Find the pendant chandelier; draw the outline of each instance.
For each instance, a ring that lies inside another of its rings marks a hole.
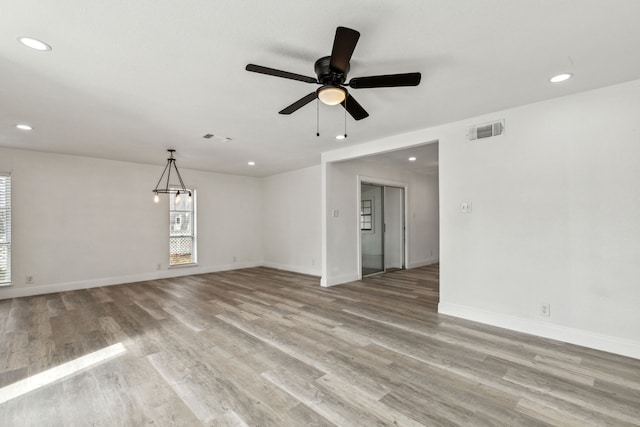
[[[176,202],[179,202],[181,194],[187,194],[190,199],[192,196],[191,192],[186,188],[176,164],[176,161],[173,154],[176,150],[172,149],[168,149],[170,156],[167,160],[167,164],[154,190],[154,202],[159,203],[159,194],[175,194]],[[180,184],[180,188],[170,188],[170,179],[173,168],[178,178]],[[161,185],[166,174],[166,180],[163,188]]]

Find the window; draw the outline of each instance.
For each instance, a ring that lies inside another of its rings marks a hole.
[[[373,215],[373,211],[372,200],[361,200],[361,204],[360,223],[361,230],[367,231],[371,231],[373,223],[372,221]]]
[[[11,178],[9,174],[0,173],[0,285],[7,285],[11,283]]]
[[[181,194],[178,201],[175,197],[169,197],[170,233],[170,250],[169,265],[172,266],[196,263],[196,239],[195,202],[196,194],[194,189],[188,189],[192,195],[190,198],[187,194]]]

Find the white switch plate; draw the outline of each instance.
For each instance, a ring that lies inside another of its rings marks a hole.
[[[338,209],[334,209],[333,211],[332,209],[332,217],[336,218],[339,217],[339,211]]]
[[[461,213],[471,213],[472,211],[472,203],[470,202],[461,202],[460,209]]]

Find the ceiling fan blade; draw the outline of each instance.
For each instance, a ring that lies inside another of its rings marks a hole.
[[[366,110],[349,94],[346,99],[346,108],[343,102],[339,104],[345,107],[347,111],[355,120],[360,120],[365,118],[369,116]]]
[[[307,104],[316,99],[316,91],[309,94],[290,105],[279,112],[279,114],[284,114],[288,115],[296,111]]]
[[[348,85],[352,88],[356,89],[365,88],[393,87],[406,86],[417,86],[420,82],[422,73],[416,72],[414,73],[409,73],[388,75],[384,75],[364,77],[358,77],[351,79]]]
[[[248,64],[245,69],[248,71],[253,72],[274,76],[284,78],[310,83],[318,83],[316,78],[306,76],[266,67],[253,64]]]
[[[333,69],[343,73],[347,73],[349,69],[349,63],[357,43],[360,36],[360,32],[344,27],[337,27],[332,50],[330,62],[330,67]]]

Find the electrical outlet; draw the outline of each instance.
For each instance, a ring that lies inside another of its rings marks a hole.
[[[26,279],[26,283],[29,284],[33,283],[34,279],[33,280],[33,276],[27,276]]]
[[[471,213],[472,211],[472,203],[470,202],[461,202],[460,207],[460,212],[463,213]]]
[[[163,264],[159,263],[157,265],[157,270],[161,270],[162,269],[162,265]]]
[[[237,257],[235,256],[233,256],[233,261],[234,263],[237,262]]]
[[[546,317],[550,317],[550,304],[546,303],[540,305],[540,315]]]

